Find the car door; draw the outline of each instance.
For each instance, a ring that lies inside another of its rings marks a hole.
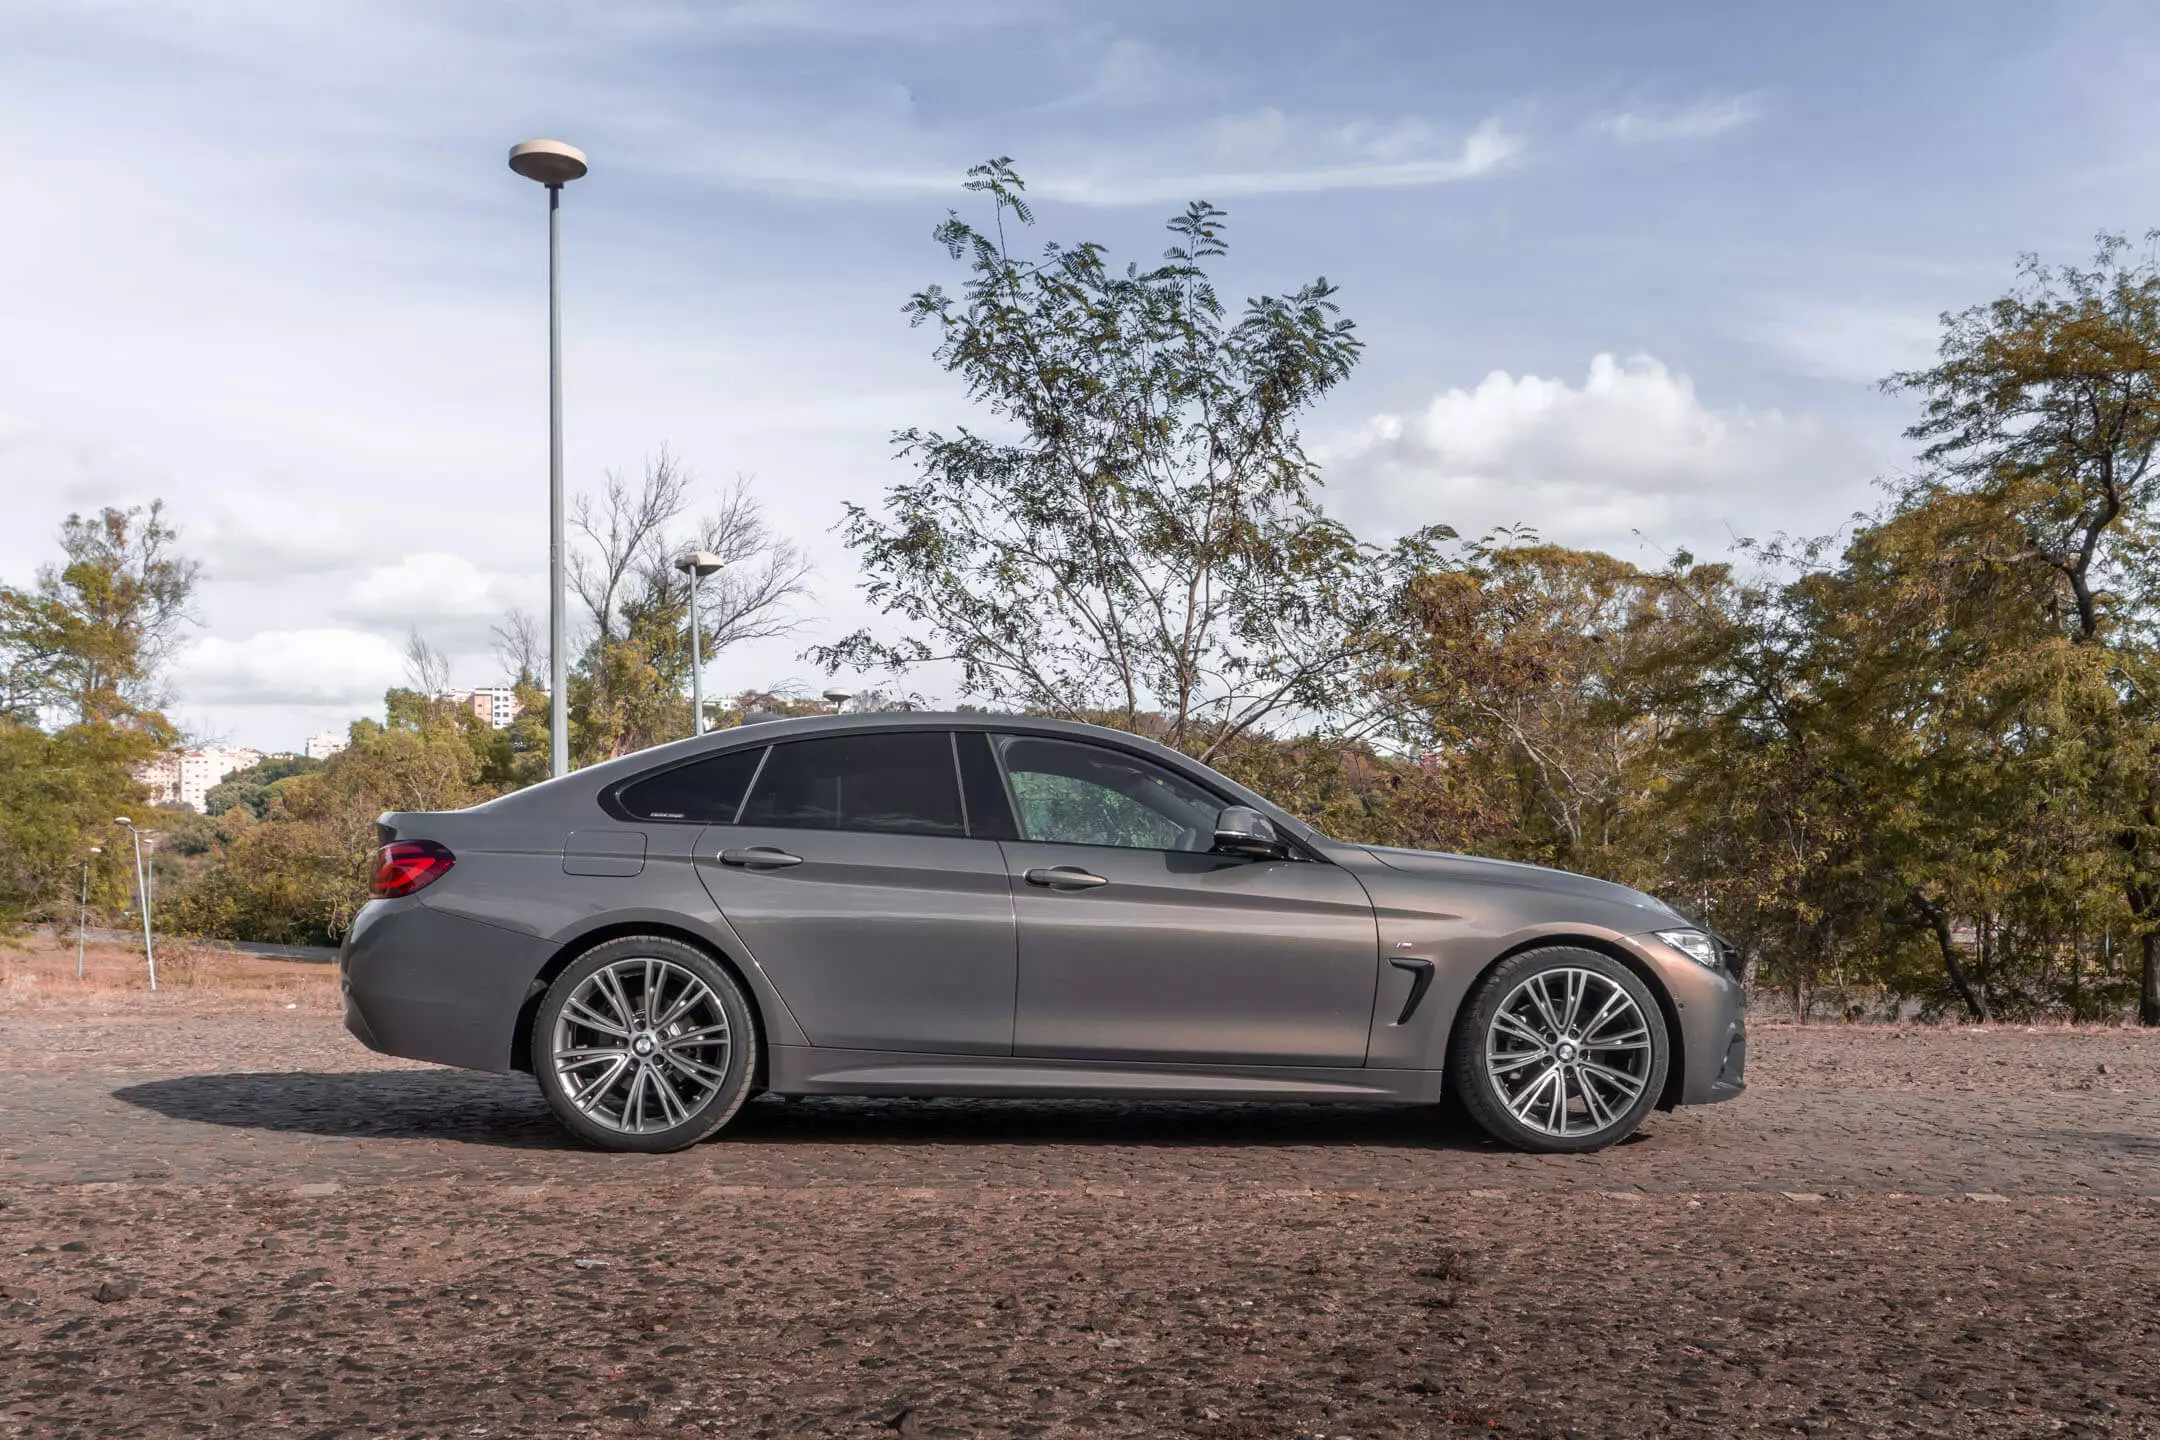
[[[1356,878],[1327,862],[1307,859],[1253,860],[1209,853],[1221,797],[1165,766],[1107,746],[1029,735],[998,735],[993,747],[1017,815],[1019,839],[1002,844],[1020,928],[1014,1048],[1018,1055],[1138,1061],[1356,1066],[1364,1064],[1379,964],[1377,931],[1370,903]]]
[[[1015,914],[998,844],[968,835],[950,732],[880,730],[801,739],[770,746],[733,823],[710,826],[700,838],[697,868],[714,902],[775,985],[814,1046],[959,1054],[1010,1054],[1015,982]]]

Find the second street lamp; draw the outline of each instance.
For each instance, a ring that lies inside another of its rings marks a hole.
[[[157,988],[152,933],[151,908],[152,904],[150,871],[145,864],[144,852],[147,842],[154,839],[154,835],[136,828],[129,817],[116,817],[116,823],[126,828],[133,839],[135,860],[141,904],[143,935],[150,990],[154,992]]]
[[[560,347],[559,210],[562,185],[586,175],[589,163],[583,151],[559,141],[542,139],[520,143],[509,151],[509,166],[515,173],[547,186],[549,213],[550,522],[550,726],[551,776],[558,778],[568,773],[566,610]]]
[[[87,891],[91,861],[90,857],[102,854],[102,847],[90,846],[84,858],[78,928],[78,982],[84,978],[84,937],[87,914]]]
[[[699,579],[717,572],[724,567],[724,558],[711,552],[697,551],[687,555],[677,562],[676,568],[689,576],[689,621],[693,694],[693,736],[701,735],[705,729],[702,693],[701,616],[699,601]]]

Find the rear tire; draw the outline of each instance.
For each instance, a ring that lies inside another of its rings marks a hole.
[[[1662,1094],[1669,1065],[1669,1041],[1661,1010],[1646,984],[1630,968],[1602,953],[1568,945],[1523,951],[1495,967],[1468,999],[1454,1029],[1446,1083],[1481,1129],[1500,1143],[1535,1153],[1582,1153],[1601,1149],[1631,1134]]]
[[[659,1153],[683,1149],[713,1134],[732,1119],[751,1094],[760,1044],[748,1000],[733,977],[707,954],[683,942],[663,936],[628,936],[602,943],[574,960],[552,983],[535,1015],[531,1036],[533,1070],[543,1095],[564,1126],[592,1145],[616,1151]]]

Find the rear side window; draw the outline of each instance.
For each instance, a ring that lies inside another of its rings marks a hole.
[[[945,732],[900,732],[834,736],[775,745],[739,818],[743,826],[849,830],[931,836],[962,836],[966,834],[951,736]]]
[[[765,748],[756,746],[730,751],[635,780],[618,791],[617,800],[625,813],[637,819],[715,824],[732,823]]]

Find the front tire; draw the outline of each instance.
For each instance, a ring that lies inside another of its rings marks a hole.
[[[568,1129],[590,1143],[609,1150],[658,1153],[683,1149],[711,1135],[732,1119],[751,1093],[759,1043],[748,1000],[733,977],[701,950],[666,936],[628,936],[603,943],[573,961],[552,983],[535,1016],[531,1040],[534,1073],[549,1106]]]
[[[1500,1143],[1537,1153],[1581,1153],[1601,1149],[1633,1133],[1663,1091],[1669,1064],[1669,1041],[1661,1011],[1645,983],[1631,969],[1601,952],[1555,945],[1523,952],[1496,966],[1470,997],[1454,1030],[1447,1081],[1478,1126]]]

